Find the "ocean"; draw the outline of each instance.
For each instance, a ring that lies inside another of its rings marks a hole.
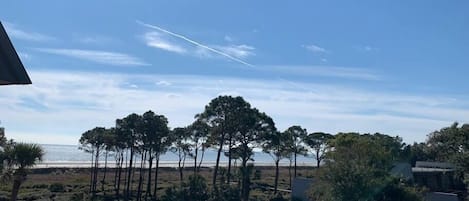
[[[38,168],[51,167],[89,167],[91,160],[91,154],[79,149],[79,145],[61,145],[43,144],[41,145],[45,152],[43,159],[37,166]],[[267,166],[274,165],[274,160],[270,155],[262,152],[255,152],[252,163],[259,166]],[[160,166],[165,167],[177,167],[178,163],[178,155],[169,151],[160,157]],[[203,166],[214,166],[217,153],[214,149],[208,149],[205,153]],[[312,166],[316,164],[316,160],[311,157],[298,156],[297,161],[297,166]],[[115,164],[115,159],[111,154],[108,158],[108,165],[112,168]],[[222,154],[220,165],[227,166],[227,158]],[[186,160],[186,167],[193,166],[193,159],[188,157]],[[279,164],[283,166],[288,166],[290,162],[286,159],[283,159]],[[100,159],[100,163],[104,166],[104,155]]]

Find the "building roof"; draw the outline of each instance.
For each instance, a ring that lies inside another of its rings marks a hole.
[[[443,172],[441,173],[449,172],[453,172],[456,170],[452,169],[436,168],[417,167],[413,167],[412,170],[412,172],[416,173],[419,172]]]
[[[421,161],[417,161],[416,164],[416,166],[412,168],[412,172],[451,172],[455,171],[455,167],[454,165],[450,163],[440,162],[433,162]]]
[[[0,23],[0,85],[21,84],[30,84],[32,83],[21,61],[10,40],[1,22]]]

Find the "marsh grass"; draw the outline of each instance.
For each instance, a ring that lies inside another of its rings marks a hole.
[[[34,169],[28,174],[28,178],[19,191],[19,200],[80,200],[87,199],[89,187],[89,178],[90,170],[86,168],[46,168],[44,169]],[[273,192],[268,188],[273,188],[275,173],[275,167],[255,167],[256,169],[251,176],[253,185],[257,187],[252,189],[250,198],[256,200],[267,200],[272,197]],[[174,168],[168,168],[164,167],[159,170],[160,177],[158,183],[158,196],[161,197],[167,188],[179,185],[179,172]],[[101,192],[101,182],[99,182],[97,195],[103,199],[112,197],[115,192],[113,191],[114,175],[112,168],[106,175],[105,192]],[[280,167],[279,189],[289,189],[289,180],[288,167]],[[7,200],[11,192],[11,184],[0,185],[0,201],[4,198]],[[313,177],[314,168],[310,167],[299,167],[298,174],[304,177]],[[202,168],[200,174],[209,181],[212,179],[212,169],[208,168]],[[193,170],[189,168],[184,170],[184,180],[193,174]],[[138,183],[138,172],[135,173],[133,189],[136,191]],[[101,181],[103,174],[101,171],[99,175]],[[208,182],[208,188],[211,189],[211,182]],[[291,196],[287,193],[282,193],[286,197]],[[232,185],[236,185],[235,181]]]

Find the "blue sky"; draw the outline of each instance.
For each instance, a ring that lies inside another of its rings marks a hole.
[[[210,100],[219,95],[241,95],[254,106],[273,117],[279,129],[283,130],[292,125],[301,125],[311,132],[320,131],[333,133],[350,131],[361,132],[378,132],[402,136],[405,142],[423,141],[428,133],[457,121],[463,123],[469,120],[468,85],[467,85],[469,41],[469,2],[461,0],[451,1],[371,1],[295,1],[291,3],[264,1],[25,1],[5,1],[0,8],[0,19],[6,28],[33,82],[31,86],[5,86],[0,89],[0,110],[2,126],[6,128],[7,136],[21,141],[60,144],[76,144],[81,133],[96,126],[113,126],[114,120],[133,112],[142,113],[150,109],[168,117],[171,127],[188,125]]]

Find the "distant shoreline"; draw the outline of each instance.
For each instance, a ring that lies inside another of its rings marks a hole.
[[[36,164],[33,168],[37,169],[38,168],[89,168],[91,165],[91,161],[44,161]],[[159,166],[162,167],[167,167],[178,168],[178,161],[160,161]],[[252,162],[249,164],[254,164],[254,166],[270,166],[275,167],[275,162]],[[202,162],[202,167],[214,167],[216,163],[213,161]],[[302,162],[297,164],[297,166],[309,166],[314,167],[317,165],[312,162],[310,163]],[[107,161],[107,168],[115,168],[117,163],[113,161]],[[185,167],[190,168],[188,167],[193,167],[193,161],[186,161]],[[278,166],[284,167],[288,167],[290,163],[286,162],[281,162]],[[224,161],[218,164],[222,167],[227,167],[229,162]],[[99,167],[104,169],[105,161],[99,161]],[[236,167],[240,166],[239,162]],[[139,164],[139,160],[135,163]],[[233,167],[235,165],[232,163]],[[146,166],[148,169],[148,164]],[[125,163],[124,166],[125,168]]]

